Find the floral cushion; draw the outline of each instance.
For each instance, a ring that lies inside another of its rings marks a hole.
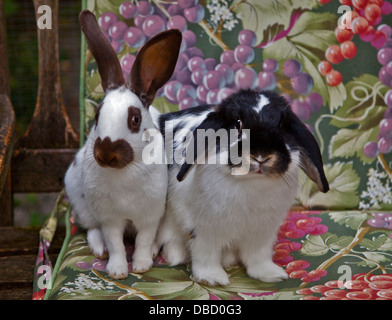
[[[86,240],[85,233],[74,225],[70,226],[73,234],[65,252],[52,288],[46,298],[51,299],[109,299],[164,300],[173,299],[187,300],[202,299],[206,300],[229,299],[253,300],[274,299],[293,300],[365,299],[392,300],[392,214],[385,212],[347,211],[291,211],[281,226],[274,250],[274,262],[284,267],[289,276],[288,280],[275,283],[265,283],[249,278],[244,267],[236,265],[226,270],[231,278],[228,286],[211,287],[193,282],[190,270],[190,265],[168,266],[161,256],[156,257],[152,268],[144,274],[131,273],[133,244],[126,245],[130,273],[126,280],[117,280],[110,278],[105,271],[107,261],[98,259],[91,255]]]

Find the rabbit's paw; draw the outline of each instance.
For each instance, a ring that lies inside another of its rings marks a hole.
[[[211,286],[228,285],[230,284],[229,278],[227,274],[221,266],[213,267],[214,268],[208,267],[201,267],[203,266],[196,267],[194,266],[192,270],[193,272],[193,280],[196,282]]]
[[[125,258],[124,259],[114,258],[110,258],[106,268],[106,270],[110,277],[114,278],[115,279],[123,279],[127,278],[128,274],[128,264]]]
[[[147,272],[151,268],[153,264],[153,260],[150,258],[139,258],[132,261],[132,272],[137,273],[142,273]]]
[[[248,267],[247,270],[248,275],[253,278],[268,283],[277,282],[288,279],[288,276],[284,269],[278,266],[271,261],[271,262],[256,266]]]

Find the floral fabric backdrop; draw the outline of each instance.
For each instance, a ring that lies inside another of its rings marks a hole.
[[[321,148],[327,176],[331,189],[327,194],[319,193],[314,184],[303,178],[305,182],[298,195],[298,203],[308,208],[358,209],[392,209],[391,177],[392,123],[392,93],[391,89],[392,73],[392,5],[389,1],[377,0],[262,0],[200,0],[157,0],[145,1],[97,0],[87,2],[87,7],[97,15],[101,28],[118,54],[124,74],[127,79],[137,51],[147,40],[159,32],[172,28],[182,30],[183,41],[177,65],[173,77],[159,92],[153,104],[163,113],[207,103],[215,104],[238,88],[250,88],[258,90],[275,90],[286,97],[295,113],[306,123],[317,139]],[[87,53],[86,88],[86,128],[90,127],[96,108],[103,96],[103,91],[93,58]]]

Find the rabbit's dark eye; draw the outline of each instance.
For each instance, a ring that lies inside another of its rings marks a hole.
[[[128,109],[128,127],[132,133],[138,133],[139,131],[142,119],[141,110],[133,106],[130,106]]]

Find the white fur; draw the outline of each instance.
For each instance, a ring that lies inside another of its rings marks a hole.
[[[260,95],[260,99],[257,106],[254,107],[254,108],[259,114],[262,111],[263,107],[269,104],[270,103],[269,99],[265,96],[261,94]]]
[[[97,256],[102,256],[109,252],[109,261],[107,265],[107,271],[111,277],[119,279],[127,277],[128,273],[128,266],[123,239],[123,235],[127,220],[131,220],[137,231],[132,267],[133,272],[145,272],[153,265],[152,257],[156,250],[153,243],[158,225],[164,212],[167,188],[167,168],[165,164],[145,165],[142,160],[142,150],[149,142],[141,140],[144,129],[154,128],[153,122],[147,109],[143,107],[138,97],[128,89],[121,87],[107,93],[100,112],[98,126],[94,126],[84,146],[77,154],[74,161],[70,166],[65,177],[65,187],[78,220],[84,228],[88,229],[88,241],[93,254]],[[134,160],[122,169],[99,166],[93,156],[94,141],[99,137],[103,139],[108,136],[113,141],[124,138],[131,146],[134,152]],[[129,106],[134,106],[140,109],[142,114],[142,121],[139,133],[131,133],[127,125],[128,110]]]
[[[273,245],[276,240],[278,229],[295,199],[297,187],[299,164],[299,152],[291,152],[292,161],[284,177],[274,178],[257,174],[258,168],[244,176],[232,176],[227,166],[210,164],[196,166],[182,182],[177,181],[178,166],[173,166],[169,173],[168,201],[165,216],[158,233],[158,243],[164,244],[163,255],[169,264],[174,265],[186,262],[191,258],[193,275],[194,280],[212,285],[229,285],[229,279],[223,268],[236,263],[239,258],[246,268],[249,276],[265,282],[276,282],[287,278],[287,274],[283,269],[272,262]],[[193,239],[187,242],[188,234],[193,234]]]

